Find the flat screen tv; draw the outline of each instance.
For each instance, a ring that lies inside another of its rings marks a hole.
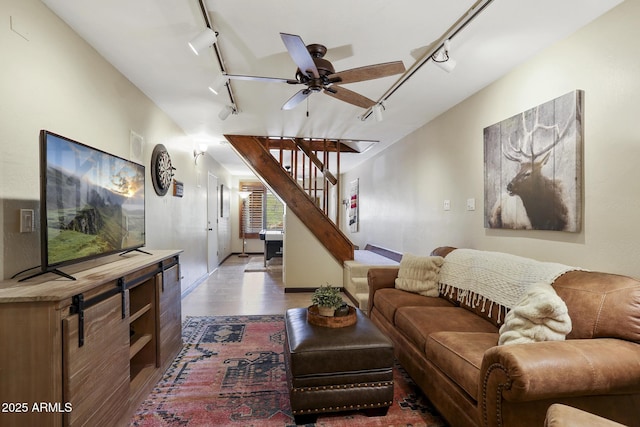
[[[145,171],[144,166],[91,147],[43,129],[40,133],[40,181],[41,202],[40,211],[41,239],[41,273],[53,272],[71,278],[57,268],[97,257],[137,250],[145,245]]]

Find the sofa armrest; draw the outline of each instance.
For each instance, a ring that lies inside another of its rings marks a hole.
[[[368,308],[368,314],[371,315],[374,302],[374,295],[377,290],[383,288],[391,288],[395,287],[395,279],[398,277],[399,267],[397,268],[370,268],[367,273],[369,291]]]
[[[548,410],[546,415],[544,427],[624,427],[624,425],[570,406],[555,403],[551,405]]]
[[[480,394],[482,401],[482,410],[484,419],[499,419],[501,415],[501,401],[520,402],[569,397],[640,393],[640,344],[617,339],[602,338],[596,339],[570,340],[508,345],[493,347],[485,352],[481,369]]]

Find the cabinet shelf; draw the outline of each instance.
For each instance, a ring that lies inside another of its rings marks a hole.
[[[132,323],[146,313],[151,309],[152,305],[151,303],[148,303],[130,315],[129,323]]]
[[[130,386],[131,390],[137,390],[141,389],[145,381],[152,375],[155,370],[155,365],[151,364],[147,364],[143,365],[132,365],[131,367]]]
[[[131,343],[129,351],[129,358],[131,359],[142,350],[142,348],[150,342],[153,338],[151,334],[146,334],[138,336],[134,335],[131,339]]]

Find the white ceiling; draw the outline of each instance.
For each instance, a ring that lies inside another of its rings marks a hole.
[[[495,0],[467,27],[451,40],[451,57],[457,61],[457,67],[449,74],[428,62],[385,102],[384,121],[360,120],[364,110],[320,93],[310,95],[308,104],[304,102],[288,112],[279,108],[301,87],[278,83],[233,80],[231,84],[239,111],[222,122],[217,114],[229,101],[227,94],[214,95],[207,89],[220,73],[212,48],[196,57],[186,44],[206,26],[198,0],[41,0],[173,119],[190,137],[188,152],[203,141],[209,144],[208,153],[234,174],[247,173],[247,169],[228,144],[221,144],[224,134],[360,139],[380,141],[364,153],[343,155],[341,167],[345,171],[405,136],[498,78],[542,49],[567,36],[621,2],[616,0]],[[205,2],[228,73],[288,78],[294,78],[296,67],[282,43],[279,32],[301,35],[305,43],[323,43],[329,50],[326,56],[338,71],[378,63],[401,60],[408,70],[416,61],[417,52],[437,40],[476,2],[471,0],[326,0],[319,2],[292,0],[221,0]],[[397,81],[399,75],[344,86],[376,101]]]

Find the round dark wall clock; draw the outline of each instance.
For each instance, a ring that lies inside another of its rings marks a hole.
[[[154,189],[158,195],[163,196],[167,193],[171,185],[173,178],[173,172],[174,168],[172,166],[170,157],[168,152],[164,145],[159,144],[154,147],[151,158],[151,176]]]

